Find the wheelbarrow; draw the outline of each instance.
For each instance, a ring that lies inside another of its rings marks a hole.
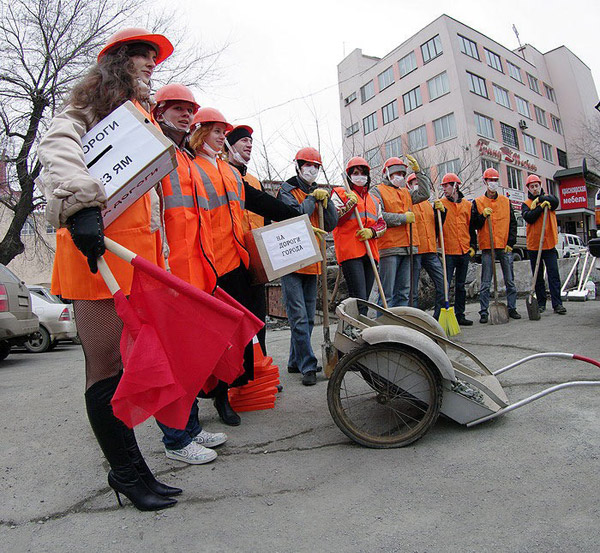
[[[383,308],[375,304],[350,297],[337,307],[338,322],[334,342],[340,358],[328,383],[327,398],[329,410],[337,426],[350,438],[361,445],[374,448],[404,447],[421,438],[435,423],[440,413],[460,424],[471,427],[498,417],[552,393],[571,387],[600,386],[600,381],[571,381],[552,386],[511,404],[497,376],[534,359],[550,357],[582,361],[600,367],[600,362],[576,354],[557,352],[532,354],[493,372],[472,352],[447,338],[445,332],[435,319],[419,309],[408,307]],[[378,316],[372,319],[359,313],[359,307],[364,305],[375,311]],[[459,361],[449,357],[450,351],[462,354]]]

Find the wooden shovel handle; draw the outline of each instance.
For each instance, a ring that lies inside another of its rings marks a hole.
[[[327,278],[327,257],[325,236],[320,237],[320,244],[322,256],[321,267],[322,295],[323,325],[323,330],[326,342],[329,342],[329,308],[328,301]],[[318,208],[319,229],[324,230],[324,215],[322,202],[317,202]]]
[[[536,263],[532,282],[532,286],[530,294],[532,295],[535,288],[540,263],[544,237],[545,233],[547,217],[548,209],[549,208],[545,207],[543,216],[542,227],[539,244]]]

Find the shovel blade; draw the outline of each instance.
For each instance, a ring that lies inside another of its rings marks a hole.
[[[537,299],[533,295],[529,295],[526,300],[526,306],[529,320],[535,321],[536,320],[540,320],[541,318]]]
[[[505,324],[509,322],[508,308],[507,308],[506,304],[499,302],[495,302],[490,306],[489,311],[490,318],[489,319],[491,325]]]
[[[330,343],[322,344],[322,362],[323,366],[324,374],[326,378],[330,378],[331,375],[338,361],[338,350]]]

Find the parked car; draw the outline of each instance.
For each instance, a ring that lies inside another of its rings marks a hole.
[[[59,341],[77,341],[77,332],[72,305],[62,303],[59,298],[51,294],[49,290],[41,286],[28,286],[31,296],[33,311],[39,318],[39,331],[30,336],[24,344],[28,351],[35,353],[40,353],[53,349]]]
[[[39,327],[38,318],[32,311],[30,294],[25,284],[4,265],[0,263],[0,361],[5,359],[8,355],[12,346],[24,344],[30,334],[38,331]]]
[[[586,252],[586,248],[581,239],[581,238],[576,235],[564,233],[558,233],[558,242],[556,248],[560,259],[561,258],[566,258],[579,255]]]

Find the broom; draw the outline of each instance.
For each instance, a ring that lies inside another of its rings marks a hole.
[[[454,310],[454,308],[449,306],[448,290],[449,286],[447,278],[445,249],[442,224],[441,215],[440,211],[436,209],[439,228],[439,234],[442,253],[444,291],[445,307],[441,308],[438,322],[449,338],[450,337],[457,335],[461,332]]]

